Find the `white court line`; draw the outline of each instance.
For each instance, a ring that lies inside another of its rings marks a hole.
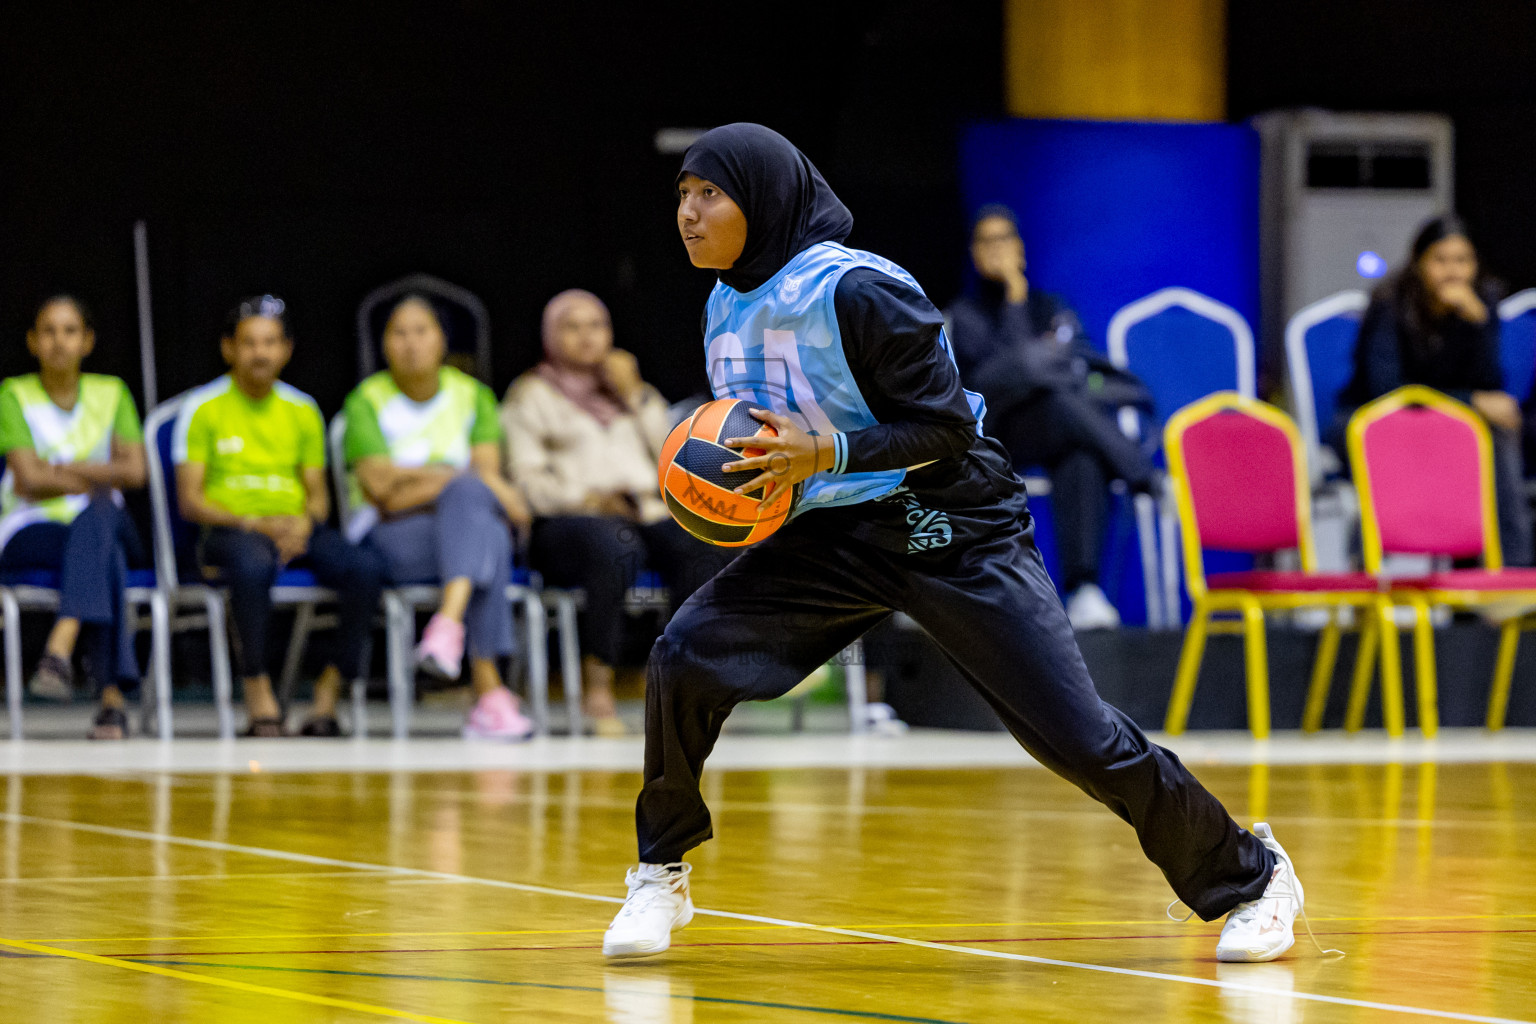
[[[1295,991],[1173,974],[1040,957],[775,918],[696,907],[695,913],[704,915],[1003,960],[1196,985],[1216,989],[1483,1024],[1536,1024],[1518,1019],[1475,1015]],[[279,860],[483,886],[611,904],[623,904],[624,898],[429,870],[351,861],[307,854],[55,819],[0,812],[0,821],[57,827],[103,835],[188,846]]]
[[[354,870],[339,871],[227,873],[209,874],[103,876],[54,876],[0,877],[0,884],[13,885],[71,883],[143,883],[238,880],[242,881],[251,880],[330,878],[361,878],[392,873],[387,871],[366,872]]]

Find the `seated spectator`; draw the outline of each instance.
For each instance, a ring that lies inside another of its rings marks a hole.
[[[29,688],[34,695],[68,701],[73,690],[72,656],[85,626],[84,668],[101,701],[89,738],[120,739],[128,735],[123,690],[138,687],[140,679],[124,597],[128,563],[142,564],[145,556],[136,528],[123,508],[119,489],[144,486],[145,460],[140,422],[128,387],[118,377],[81,373],[81,361],[92,352],[95,338],[90,315],[79,301],[65,294],[46,300],[37,311],[26,341],[40,371],[0,382],[0,451],[7,463],[0,489],[0,571],[57,570],[61,576],[59,610]]]
[[[440,679],[458,678],[467,643],[476,702],[463,729],[467,738],[520,739],[532,735],[534,724],[521,713],[516,697],[503,685],[497,661],[514,651],[512,612],[507,597],[514,548],[509,523],[525,533],[532,519],[518,491],[501,476],[501,430],[493,392],[472,377],[443,363],[448,346],[441,322],[428,299],[410,295],[395,304],[384,329],[383,350],[388,368],[365,379],[346,399],[345,459],[351,469],[354,511],[347,526],[347,537],[381,553],[391,584],[440,583],[444,594],[416,650],[417,667]]]
[[[1522,417],[1518,401],[1504,390],[1500,360],[1500,321],[1496,312],[1496,295],[1481,277],[1477,255],[1461,220],[1450,214],[1427,221],[1412,242],[1409,265],[1381,282],[1363,316],[1356,344],[1353,376],[1340,396],[1330,442],[1342,453],[1348,419],[1358,407],[1406,384],[1420,384],[1446,393],[1474,408],[1490,426],[1494,448],[1496,493],[1503,558],[1506,566],[1532,565],[1532,523],[1525,491],[1521,437]]]
[[[624,728],[616,713],[612,687],[623,622],[623,598],[643,567],[660,572],[666,582],[674,610],[733,556],[732,552],[695,540],[673,521],[660,496],[655,464],[671,425],[666,400],[641,379],[634,355],[614,348],[612,327],[607,307],[592,293],[571,289],[552,298],[541,319],[545,361],[513,382],[503,399],[502,412],[513,479],[522,487],[534,514],[529,560],[551,586],[582,588],[586,598],[580,621],[584,707],[599,735],[623,734]]]
[[[203,526],[197,550],[205,573],[228,585],[250,737],[284,736],[283,713],[273,693],[265,660],[272,607],[271,588],[281,568],[300,561],[339,596],[338,655],[316,681],[312,714],[300,731],[307,736],[339,736],[335,707],[342,679],[366,678],[371,630],[385,576],[384,560],[375,549],[355,546],[328,525],[329,499],[324,477],[324,425],[314,399],[278,379],[293,352],[283,300],[266,295],[242,301],[228,316],[220,347],[231,372],[192,392],[183,403],[174,426],[173,447],[178,497],[183,518]]]
[[[991,204],[981,209],[973,226],[971,253],[978,279],[972,291],[956,299],[946,312],[954,352],[965,386],[982,394],[987,402],[986,430],[1006,446],[1018,469],[1042,465],[1050,477],[1056,536],[1062,559],[1062,585],[1072,626],[1079,630],[1118,627],[1120,616],[1098,585],[1102,549],[1106,539],[1110,480],[1121,479],[1135,492],[1151,488],[1154,470],[1146,454],[1120,432],[1110,412],[1114,406],[1146,401],[1145,389],[1088,345],[1078,316],[1057,296],[1031,288],[1025,275],[1025,251],[1013,213],[1006,207]]]

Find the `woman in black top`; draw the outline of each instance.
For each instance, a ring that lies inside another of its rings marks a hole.
[[[1532,565],[1531,515],[1524,490],[1524,468],[1520,439],[1522,419],[1518,401],[1504,390],[1500,360],[1500,325],[1491,288],[1481,277],[1476,252],[1459,217],[1447,214],[1425,223],[1412,243],[1410,265],[1386,280],[1375,293],[1362,321],[1354,356],[1354,375],[1341,396],[1332,436],[1340,452],[1348,418],[1358,407],[1406,384],[1420,384],[1443,392],[1473,407],[1488,423],[1493,437],[1500,533],[1505,565]]]

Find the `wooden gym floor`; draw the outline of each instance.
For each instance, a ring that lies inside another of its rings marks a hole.
[[[1318,940],[1348,955],[1324,958],[1302,932],[1293,951],[1274,965],[1219,965],[1211,958],[1218,924],[1175,924],[1163,915],[1171,895],[1122,823],[1050,774],[1032,766],[957,769],[817,768],[712,771],[706,779],[718,836],[692,856],[698,917],[663,958],[608,965],[598,949],[633,852],[632,804],[639,778],[633,772],[520,770],[8,776],[0,788],[0,1021],[111,1024],[367,1021],[701,1023],[706,1022],[1303,1021],[1536,1020],[1536,763],[1203,766],[1197,771],[1242,822],[1267,818],[1298,863]]]

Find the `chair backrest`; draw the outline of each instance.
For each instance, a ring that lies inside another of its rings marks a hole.
[[[1322,472],[1318,457],[1322,433],[1333,422],[1338,395],[1348,383],[1353,370],[1353,358],[1362,314],[1369,304],[1369,295],[1357,289],[1337,293],[1302,308],[1288,322],[1285,333],[1287,372],[1294,414],[1307,449],[1308,462],[1314,474]]]
[[[1120,309],[1111,319],[1106,339],[1111,362],[1136,374],[1150,390],[1159,419],[1216,391],[1233,390],[1246,397],[1256,396],[1256,354],[1251,328],[1240,313],[1223,303],[1184,287],[1169,287],[1153,293]],[[1134,433],[1134,414],[1127,410],[1121,421],[1126,433]]]
[[[1169,420],[1164,431],[1164,446],[1181,521],[1186,577],[1192,597],[1204,593],[1204,550],[1262,553],[1298,549],[1303,570],[1316,568],[1310,522],[1310,487],[1301,437],[1293,421],[1282,410],[1232,391],[1213,394],[1179,410]]]
[[[383,365],[380,343],[392,302],[412,293],[424,295],[433,301],[448,340],[448,362],[489,384],[492,374],[492,352],[489,315],[485,304],[469,290],[428,274],[416,273],[377,288],[362,299],[357,312],[358,367],[361,377],[367,377]]]
[[[156,406],[145,420],[146,456],[152,519],[152,539],[157,580],[166,588],[194,579],[196,527],[180,516],[172,451],[175,420],[188,392],[184,392]]]
[[[1422,386],[1410,384],[1359,408],[1349,422],[1348,441],[1351,472],[1360,496],[1364,564],[1368,571],[1378,572],[1384,552],[1464,557],[1481,556],[1487,569],[1501,569],[1491,441],[1487,427],[1473,410],[1444,394]]]
[[[350,485],[345,457],[346,416],[344,412],[338,412],[329,425],[327,431],[327,457],[338,516],[338,521],[345,533],[352,514]]]
[[[1529,397],[1536,374],[1536,287],[1516,293],[1499,304],[1498,313],[1501,320],[1500,357],[1506,391],[1523,403]]]

